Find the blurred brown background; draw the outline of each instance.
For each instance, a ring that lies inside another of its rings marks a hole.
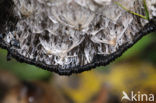
[[[92,70],[84,72],[80,74],[76,74],[69,76],[60,76],[54,73],[43,70],[31,65],[19,63],[12,59],[10,62],[6,61],[6,57],[7,53],[5,50],[0,49],[0,103],[132,103],[126,100],[121,102],[122,95],[123,97],[122,91],[126,91],[128,94],[132,91],[136,92],[140,91],[142,93],[152,94],[156,94],[156,32],[148,35],[143,38],[119,58],[109,65],[104,67],[102,66]],[[156,103],[156,100],[153,102],[151,103]]]

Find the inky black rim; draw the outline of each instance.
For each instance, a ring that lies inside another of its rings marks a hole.
[[[48,65],[41,62],[37,62],[34,60],[27,58],[26,58],[18,53],[15,49],[11,49],[9,45],[8,45],[2,40],[0,40],[0,47],[7,50],[10,56],[16,59],[17,61],[26,63],[34,65],[49,71],[59,73],[57,74],[64,75],[71,75],[73,73],[78,73],[89,70],[93,69],[98,66],[104,66],[115,60],[117,58],[121,56],[127,49],[131,47],[139,40],[144,36],[147,34],[152,33],[150,32],[155,32],[156,30],[156,18],[154,18],[150,20],[149,23],[144,26],[140,32],[139,32],[135,35],[133,43],[129,44],[128,43],[121,46],[119,48],[117,51],[109,55],[103,56],[105,55],[98,55],[94,56],[93,61],[89,64],[82,66],[77,66],[73,68],[63,69],[61,69],[61,67],[54,65]]]

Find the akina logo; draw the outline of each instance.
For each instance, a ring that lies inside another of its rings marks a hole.
[[[148,94],[142,93],[139,91],[136,93],[133,91],[130,92],[130,95],[128,95],[124,90],[122,93],[123,95],[121,99],[121,101],[125,100],[130,101],[134,101],[138,102],[136,101],[145,102],[151,102],[155,101],[154,98],[155,100],[154,95],[155,94]]]

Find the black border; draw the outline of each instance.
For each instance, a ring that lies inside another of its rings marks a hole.
[[[156,32],[156,17],[152,19],[142,28],[142,30],[136,34],[134,38],[134,42],[129,44],[128,43],[121,46],[120,46],[118,50],[112,54],[106,56],[102,55],[96,55],[93,59],[92,63],[82,66],[77,66],[73,68],[63,69],[62,70],[59,66],[51,65],[47,65],[41,62],[37,62],[28,58],[26,58],[18,53],[15,49],[10,48],[9,45],[8,45],[2,40],[0,40],[0,47],[7,50],[9,54],[10,55],[17,60],[17,61],[26,63],[34,65],[49,71],[57,73],[60,75],[71,75],[73,73],[81,73],[81,72],[93,69],[98,66],[104,66],[115,60],[116,58],[120,57],[123,53],[124,52],[129,48],[133,46],[136,42],[142,38],[143,36],[152,32]]]

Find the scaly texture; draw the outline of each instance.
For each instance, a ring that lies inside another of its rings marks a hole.
[[[121,46],[127,44],[132,44],[137,34],[148,22],[147,20],[131,14],[119,7],[115,2],[119,2],[128,9],[144,16],[145,12],[142,0],[12,0],[14,1],[8,0],[8,2],[12,2],[10,12],[12,9],[11,16],[13,19],[13,25],[8,25],[8,22],[11,22],[11,19],[5,21],[7,21],[4,25],[3,30],[1,30],[2,34],[4,32],[2,39],[11,49],[16,50],[18,54],[33,61],[41,63],[48,66],[55,66],[59,69],[64,70],[70,70],[70,68],[74,68],[79,66],[83,66],[94,63],[93,59],[94,59],[96,55],[100,55],[107,56],[119,51]],[[156,7],[155,9],[156,0],[147,0],[147,4],[149,8],[150,14],[150,18],[153,18],[153,16],[156,16]],[[16,46],[18,41],[20,48]],[[50,68],[52,72],[54,68]]]

